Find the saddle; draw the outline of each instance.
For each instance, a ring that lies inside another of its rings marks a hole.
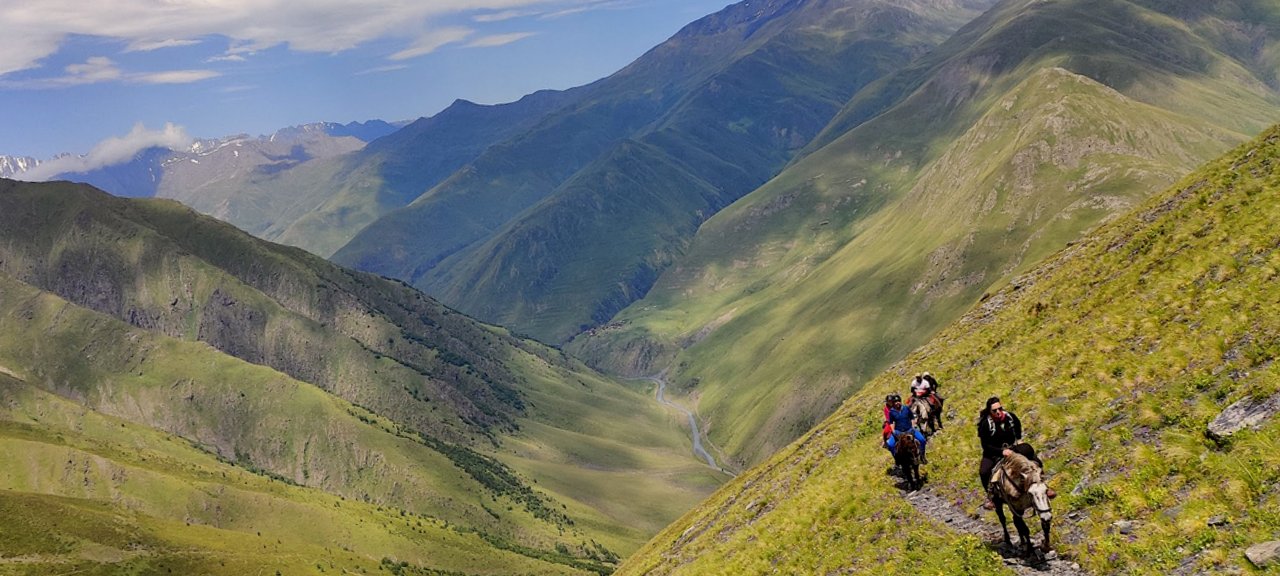
[[[998,461],[993,469],[991,477],[987,487],[988,492],[993,496],[997,496],[1002,500],[1015,500],[1021,496],[1022,492],[1018,486],[1014,483],[1008,471],[1006,459],[1002,459]]]

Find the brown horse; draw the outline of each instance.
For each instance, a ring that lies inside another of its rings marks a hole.
[[[1040,518],[1043,535],[1042,554],[1050,551],[1050,525],[1052,514],[1047,486],[1043,481],[1040,466],[1016,451],[998,462],[994,469],[987,489],[1002,525],[1004,542],[1008,547],[1012,545],[1003,508],[1007,504],[1013,514],[1013,520],[1026,556],[1031,556],[1035,550],[1031,543],[1030,531],[1023,518],[1026,511],[1033,508]]]
[[[912,395],[908,406],[913,418],[913,425],[927,436],[931,436],[937,431],[942,429],[942,408],[941,403],[936,396],[916,396]]]
[[[922,486],[923,482],[919,469],[922,448],[911,431],[895,433],[896,450],[894,454],[895,461],[898,465],[906,482],[906,490],[913,491],[918,489]]]

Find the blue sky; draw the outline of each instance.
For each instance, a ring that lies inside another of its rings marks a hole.
[[[265,134],[282,127],[316,121],[407,120],[436,113],[458,97],[487,104],[510,101],[541,88],[571,88],[611,74],[695,19],[723,8],[728,0],[239,0],[7,0],[0,3],[0,107],[6,114],[0,133],[0,154],[31,156],[43,160],[63,151],[83,155],[103,141],[141,140],[167,142],[244,133]]]

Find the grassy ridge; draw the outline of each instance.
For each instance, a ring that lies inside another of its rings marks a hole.
[[[1059,496],[1055,503],[1056,546],[1093,573],[1166,574],[1181,566],[1193,571],[1258,573],[1243,556],[1245,546],[1272,539],[1280,525],[1280,455],[1273,445],[1280,423],[1275,417],[1220,444],[1205,437],[1206,424],[1234,401],[1270,398],[1280,392],[1280,312],[1271,293],[1280,265],[1280,238],[1273,225],[1280,209],[1280,127],[1194,173],[1167,191],[1013,281],[893,368],[878,376],[807,436],[731,484],[660,535],[621,569],[620,574],[737,574],[779,569],[789,572],[871,571],[892,548],[896,565],[927,573],[990,572],[998,569],[998,558],[977,541],[932,523],[900,499],[885,469],[889,458],[879,447],[880,400],[886,392],[903,390],[909,372],[926,368],[939,375],[949,396],[948,428],[931,443],[927,488],[973,512],[982,501],[975,479],[979,451],[972,423],[986,396],[997,395],[1022,418],[1030,442],[1041,451]],[[1132,534],[1119,533],[1112,524],[1120,519],[1136,522]],[[1229,524],[1222,528],[1210,522],[1215,515]]]
[[[1159,11],[1124,2],[1003,2],[915,65],[857,95],[837,123],[862,121],[790,167],[775,179],[704,224],[686,256],[661,278],[647,298],[620,314],[610,326],[572,344],[568,349],[613,372],[650,373],[670,364],[675,383],[696,402],[714,443],[743,465],[755,462],[804,432],[858,386],[957,317],[982,294],[1094,226],[1175,180],[1188,169],[1246,138],[1237,129],[1280,114],[1277,95],[1223,48]],[[1194,71],[1155,64],[1136,81],[1121,72],[1144,67],[1174,48],[1201,64]],[[1225,97],[1237,112],[1228,120],[1216,110]],[[1179,89],[1144,102],[1156,85]],[[1155,44],[1124,40],[1155,35],[1163,40]],[[1113,86],[1099,80],[1125,76]]]

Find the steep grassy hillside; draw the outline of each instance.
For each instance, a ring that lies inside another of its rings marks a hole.
[[[628,560],[618,574],[872,573],[891,555],[896,569],[918,573],[1000,573],[1000,559],[980,540],[933,521],[904,500],[885,470],[890,458],[880,447],[881,398],[890,391],[902,391],[911,372],[927,368],[939,376],[948,400],[947,428],[931,441],[926,490],[960,507],[993,518],[994,513],[978,510],[976,415],[988,396],[997,395],[1021,417],[1029,441],[1041,452],[1058,497],[1054,502],[1056,547],[1091,574],[1259,573],[1243,555],[1246,546],[1274,539],[1280,527],[1280,455],[1275,446],[1280,420],[1273,417],[1221,441],[1210,440],[1205,427],[1229,406],[1280,400],[1280,311],[1273,291],[1280,264],[1280,236],[1274,223],[1280,214],[1280,128],[1273,128],[1254,142],[1233,151],[989,295],[958,322],[868,384],[807,436],[731,483]]]
[[[593,96],[555,113],[533,129],[492,148],[435,189],[369,227],[333,256],[338,262],[406,280],[466,312],[557,344],[606,320],[647,291],[660,272],[683,250],[702,221],[773,176],[821,129],[855,91],[941,42],[985,2],[843,0],[740,2],[691,25],[620,72],[591,86]]]
[[[177,435],[231,463],[314,488],[430,516],[540,555],[566,545],[579,559],[628,553],[724,479],[695,461],[678,419],[661,411],[644,390],[610,381],[555,351],[470,320],[402,284],[344,270],[298,249],[269,244],[169,201],[125,201],[82,186],[0,181],[0,270],[6,277],[3,351],[9,371],[31,376],[27,381],[93,409]],[[23,283],[47,289],[87,309],[70,305]]]
[[[597,366],[621,373],[653,373],[671,365],[673,381],[695,401],[714,444],[742,464],[754,463],[810,428],[859,385],[949,324],[983,294],[1094,226],[1125,209],[1280,116],[1280,97],[1257,70],[1275,45],[1263,31],[1280,27],[1280,17],[1262,10],[1264,2],[1221,3],[1213,14],[1172,4],[1084,0],[1060,2],[1003,1],[918,63],[857,95],[833,126],[850,121],[855,127],[828,141],[764,186],[705,224],[685,257],[660,278],[653,291],[607,326],[568,347]],[[1206,29],[1237,29],[1258,34],[1257,53],[1245,60]],[[1233,14],[1233,5],[1257,8]]]
[[[350,483],[358,494],[326,493],[262,471],[250,472],[243,465],[258,452],[248,445],[239,466],[211,450],[210,446],[184,439],[186,424],[174,416],[192,414],[189,401],[176,400],[165,431],[136,424],[131,410],[168,387],[147,383],[164,372],[143,368],[141,378],[114,378],[113,389],[94,394],[95,399],[74,402],[0,373],[0,453],[7,463],[0,473],[2,571],[13,574],[161,572],[239,574],[276,570],[294,574],[373,570],[386,559],[453,573],[494,574],[516,570],[547,574],[585,574],[592,565],[567,555],[539,557],[522,554],[514,542],[504,542],[468,526],[474,522],[458,513],[469,507],[485,517],[484,504],[497,505],[460,488],[454,493],[437,491],[430,506],[367,500],[359,496],[359,483]],[[299,453],[309,470],[321,470],[332,446],[370,435],[395,436],[342,412],[357,410],[297,389],[290,401],[296,406],[334,405],[326,418],[274,427],[275,434],[290,428],[312,428],[309,444],[325,444]],[[415,493],[422,488],[413,469],[433,461],[446,476],[459,474],[446,461],[419,445],[414,458],[428,457],[409,465],[385,463],[360,472],[366,481],[397,479]],[[37,307],[55,307],[72,317],[88,312],[69,311],[67,304],[4,280],[6,317]],[[240,406],[260,406],[274,390],[261,386],[262,378],[233,378],[202,394],[218,395],[221,387],[240,392]],[[367,455],[373,460],[404,455],[380,447]],[[3,355],[6,366],[20,361],[6,338]],[[188,346],[189,360],[205,360],[214,354]],[[226,429],[200,432],[207,442]],[[250,409],[236,424],[246,426],[255,413]],[[129,334],[143,343],[151,338],[134,329]],[[31,378],[44,379],[61,376],[50,370]],[[241,368],[241,375],[270,371]],[[296,415],[321,416],[313,410],[301,410]],[[14,334],[12,322],[5,322],[6,334]],[[245,430],[235,433],[242,438],[253,434]],[[413,441],[397,439],[405,447]]]

